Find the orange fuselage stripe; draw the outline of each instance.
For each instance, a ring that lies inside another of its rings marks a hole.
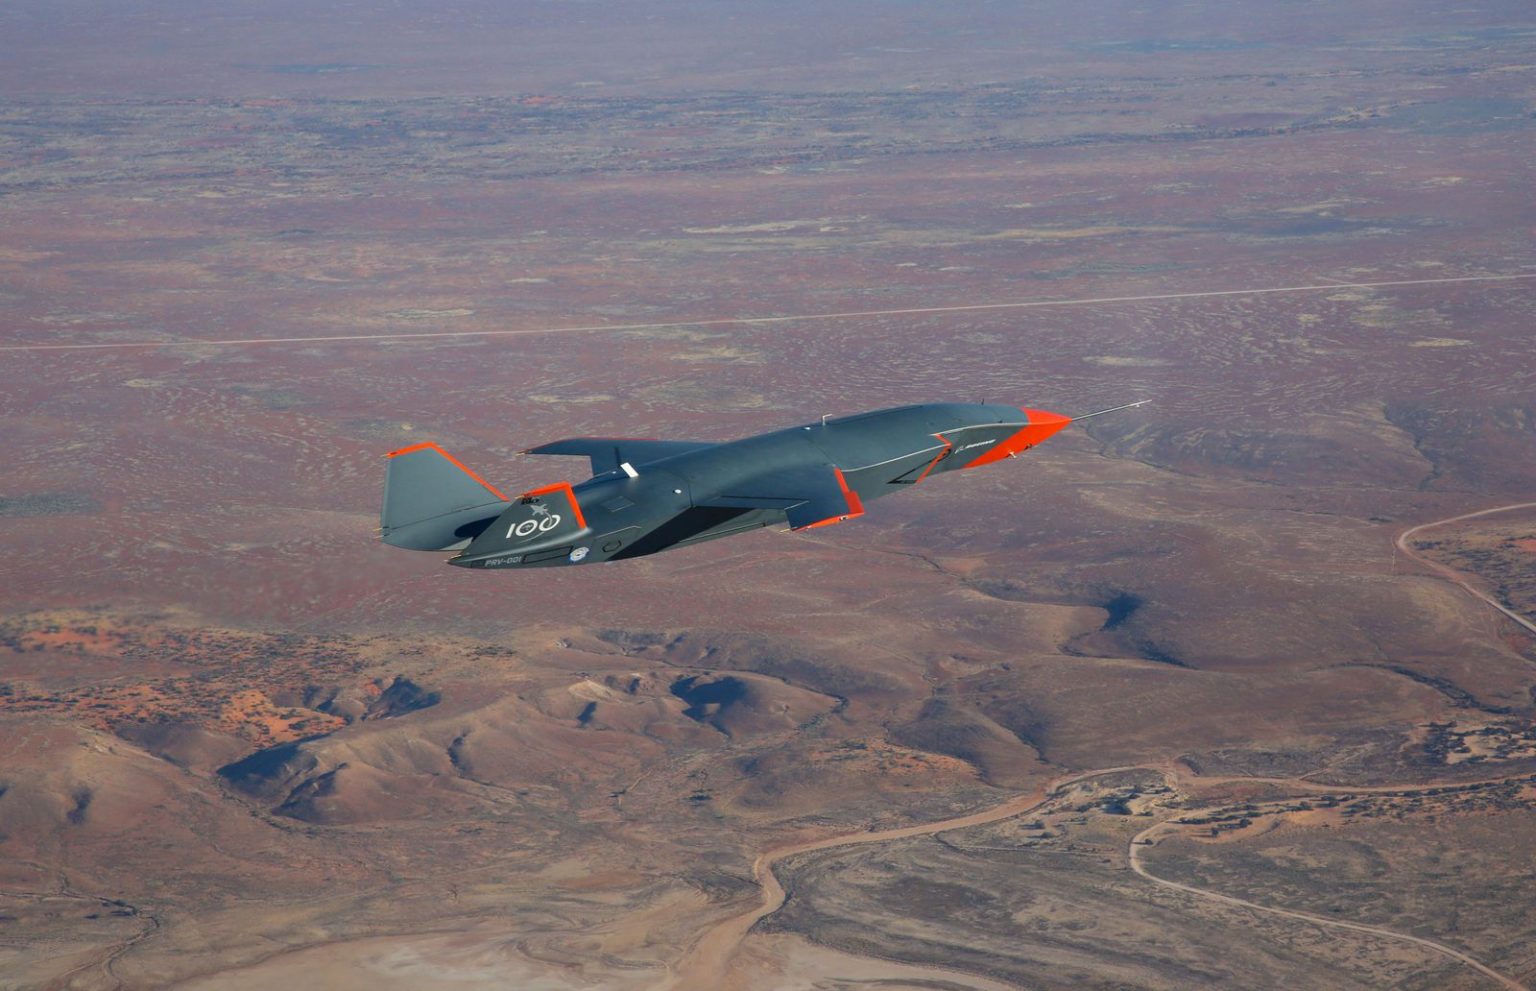
[[[943,450],[938,453],[914,482],[913,484],[917,484],[924,480],[937,464],[953,450],[953,444],[945,437],[941,434],[934,434],[934,436],[941,440],[945,446]]]

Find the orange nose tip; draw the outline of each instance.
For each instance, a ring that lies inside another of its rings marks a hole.
[[[1072,422],[1072,418],[1050,412],[1020,408],[1027,422],[1020,429],[968,463],[964,467],[971,468],[993,463],[1007,457],[1011,457],[1029,449],[1063,429]]]
[[[1071,417],[1052,412],[1027,408],[1021,408],[1031,425],[1038,425],[1057,424],[1059,429],[1072,421]]]
[[[1031,444],[1039,442],[1055,434],[1072,422],[1073,418],[1052,412],[1021,407],[1029,425],[1026,429],[1030,437]]]

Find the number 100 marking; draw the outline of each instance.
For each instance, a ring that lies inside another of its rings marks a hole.
[[[558,514],[553,514],[540,520],[532,519],[527,519],[509,526],[505,539],[520,538],[525,538],[537,532],[547,532],[560,524],[562,517]]]

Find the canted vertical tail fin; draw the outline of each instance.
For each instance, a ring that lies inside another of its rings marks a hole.
[[[450,550],[465,547],[506,509],[511,502],[497,489],[437,445],[429,441],[389,453],[381,515],[381,538],[392,546],[420,550]]]

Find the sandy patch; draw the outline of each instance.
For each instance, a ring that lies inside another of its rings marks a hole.
[[[706,235],[729,234],[780,233],[803,228],[821,228],[830,222],[832,218],[819,218],[766,222],[737,225],[725,225],[713,227],[696,227],[684,228],[684,233]]]
[[[906,964],[848,954],[785,933],[750,938],[724,986],[732,991],[823,991],[830,988],[869,987],[889,991],[929,991],[938,987],[951,991],[1014,991],[1015,986],[957,970]]]
[[[593,960],[590,966],[576,961],[543,962],[524,955],[519,948],[530,934],[509,932],[491,934],[470,932],[444,935],[381,937],[324,944],[273,956],[257,964],[173,985],[182,991],[268,991],[275,988],[325,988],[331,991],[436,991],[440,989],[505,989],[511,991],[572,991],[599,988],[621,990],[645,988],[656,980],[659,972],[642,970],[615,973],[603,960]]]
[[[1101,355],[1097,356],[1086,356],[1082,360],[1091,364],[1110,367],[1164,367],[1173,363],[1165,359],[1151,357],[1129,356]]]

